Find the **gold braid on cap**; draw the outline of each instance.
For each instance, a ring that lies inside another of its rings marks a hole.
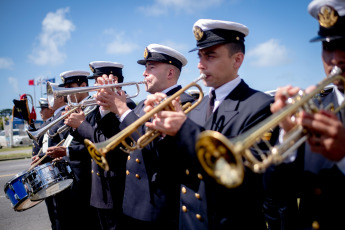
[[[148,55],[149,52],[147,46],[144,51],[144,59],[147,59]]]
[[[94,74],[95,72],[95,71],[94,67],[90,64],[89,65],[90,69]]]
[[[320,13],[318,14],[319,24],[323,27],[327,28],[331,27],[337,22],[338,18],[338,14],[332,7],[328,6],[324,6],[320,8]]]
[[[204,34],[203,30],[199,27],[198,26],[194,26],[193,31],[194,35],[196,40],[199,41],[201,40]]]

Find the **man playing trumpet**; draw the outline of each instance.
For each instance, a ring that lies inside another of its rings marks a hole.
[[[345,205],[345,150],[344,146],[345,140],[345,125],[344,106],[336,115],[331,111],[322,109],[314,113],[302,112],[300,118],[293,122],[289,118],[281,124],[284,133],[290,132],[291,128],[300,125],[309,133],[307,142],[298,149],[297,154],[291,156],[292,163],[273,167],[266,175],[266,185],[268,198],[265,203],[266,214],[270,229],[345,229],[342,210]],[[319,21],[319,35],[310,42],[322,41],[322,61],[326,75],[329,76],[335,66],[339,67],[342,71],[341,75],[345,78],[345,0],[313,0],[308,7],[309,13]],[[344,81],[335,81],[333,87],[320,94],[321,103],[324,107],[332,103],[336,108],[344,102]],[[277,90],[274,103],[271,108],[272,112],[277,112],[285,106],[287,98],[296,94],[300,88],[289,86],[285,86]],[[309,92],[316,87],[310,87],[305,91]],[[300,203],[297,205],[297,198]]]

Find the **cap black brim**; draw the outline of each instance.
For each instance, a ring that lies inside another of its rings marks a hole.
[[[217,45],[229,43],[230,42],[223,42],[225,41],[219,42],[220,41],[216,41],[214,42],[210,42],[206,44],[201,45],[189,51],[190,52],[191,52],[202,49]]]
[[[146,65],[147,60],[138,60],[137,63],[142,65]]]
[[[321,42],[325,41],[329,42],[335,40],[345,38],[345,36],[337,35],[339,36],[326,36],[328,37],[322,36],[317,36],[311,39],[310,42],[314,42],[323,41]]]

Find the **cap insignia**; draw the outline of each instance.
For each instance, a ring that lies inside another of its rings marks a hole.
[[[63,76],[61,76],[62,83],[64,83],[65,80]]]
[[[194,26],[193,31],[195,37],[197,41],[201,40],[204,34],[203,30],[199,27],[198,26]]]
[[[323,27],[327,28],[331,27],[337,22],[338,18],[338,13],[331,7],[327,6],[323,6],[322,8],[321,6],[320,12],[318,15],[319,20],[319,24]]]
[[[144,59],[147,59],[148,55],[149,52],[147,46],[144,51]]]
[[[95,70],[93,66],[89,64],[90,69],[94,74]]]

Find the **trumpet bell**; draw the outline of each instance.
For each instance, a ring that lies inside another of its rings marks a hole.
[[[100,167],[107,171],[109,170],[109,166],[107,161],[105,157],[105,156],[101,155],[103,154],[97,150],[97,148],[94,143],[93,143],[89,140],[85,139],[84,142],[85,146],[86,146],[88,151],[91,156]]]
[[[197,139],[196,150],[199,161],[206,172],[211,176],[219,183],[229,188],[233,188],[238,186],[242,183],[244,176],[244,168],[242,162],[242,158],[240,154],[233,154],[232,150],[236,147],[227,139],[227,138],[220,133],[212,130],[208,130],[201,133]]]

